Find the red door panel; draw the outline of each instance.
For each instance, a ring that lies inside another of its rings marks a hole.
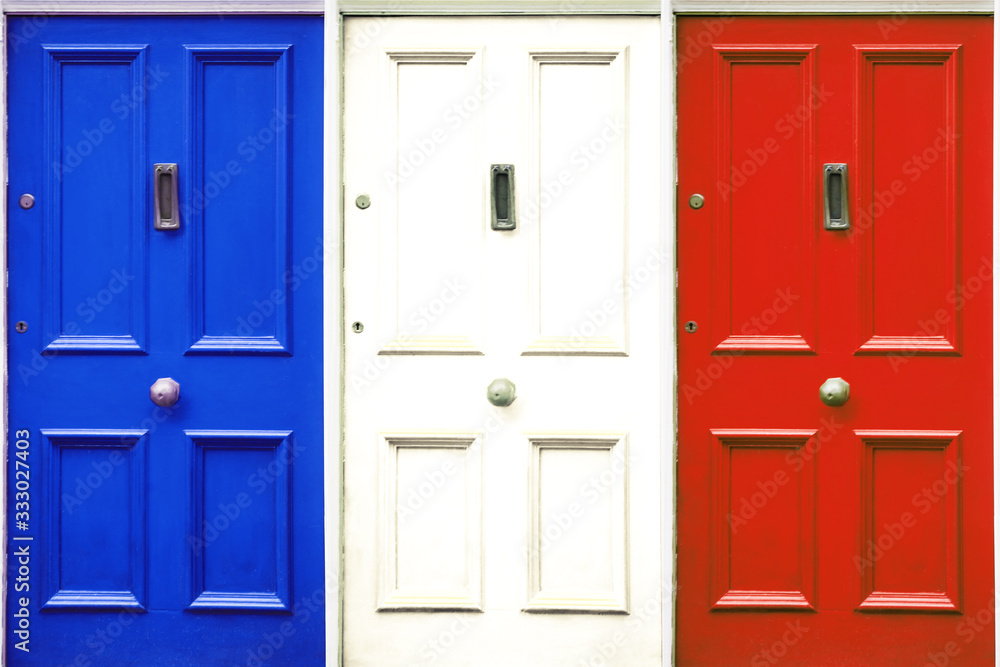
[[[678,146],[679,380],[677,665],[987,665],[994,661],[992,390],[992,19],[986,16],[679,18]],[[824,230],[824,164],[845,163],[849,230]],[[840,407],[822,403],[818,389],[826,379],[840,377],[850,384],[850,398]],[[696,192],[705,204],[695,209],[687,200]]]

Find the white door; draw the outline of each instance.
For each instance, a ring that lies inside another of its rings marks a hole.
[[[344,663],[349,667],[426,665],[623,665],[641,667],[661,662],[661,410],[661,311],[659,209],[659,26],[655,17],[558,17],[525,18],[352,18],[345,20],[345,272],[346,368]],[[499,377],[516,384],[516,400],[506,408],[489,403],[486,388]],[[491,219],[510,220],[513,211],[516,229],[494,231]],[[499,195],[505,181],[513,192],[513,207]],[[513,173],[494,175],[492,165],[513,165]]]

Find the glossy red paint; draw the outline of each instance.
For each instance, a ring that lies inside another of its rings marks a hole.
[[[683,17],[678,20],[678,300],[679,360],[678,529],[676,661],[677,665],[993,665],[994,659],[992,348],[992,18],[896,15],[840,17]],[[851,229],[823,230],[823,167],[825,163],[846,163]],[[829,377],[850,383],[850,399],[838,408],[821,403],[817,389]],[[706,198],[700,209],[687,204],[695,192]]]

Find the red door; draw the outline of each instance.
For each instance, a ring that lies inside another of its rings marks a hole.
[[[677,665],[993,665],[994,658],[992,392],[992,18],[899,16],[683,18],[678,23],[679,386]],[[850,388],[846,404],[835,390],[821,401],[820,386],[836,377]]]

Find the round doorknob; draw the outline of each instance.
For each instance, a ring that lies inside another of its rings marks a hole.
[[[180,384],[173,379],[168,377],[157,379],[150,388],[150,399],[157,405],[163,407],[171,407],[180,399]]]
[[[819,390],[819,396],[821,401],[825,404],[831,406],[839,406],[843,405],[848,401],[850,394],[850,386],[843,378],[828,378],[821,386]]]
[[[508,406],[515,400],[516,396],[515,391],[516,387],[511,381],[505,378],[497,378],[487,387],[487,397],[490,403],[497,406],[504,407]]]

